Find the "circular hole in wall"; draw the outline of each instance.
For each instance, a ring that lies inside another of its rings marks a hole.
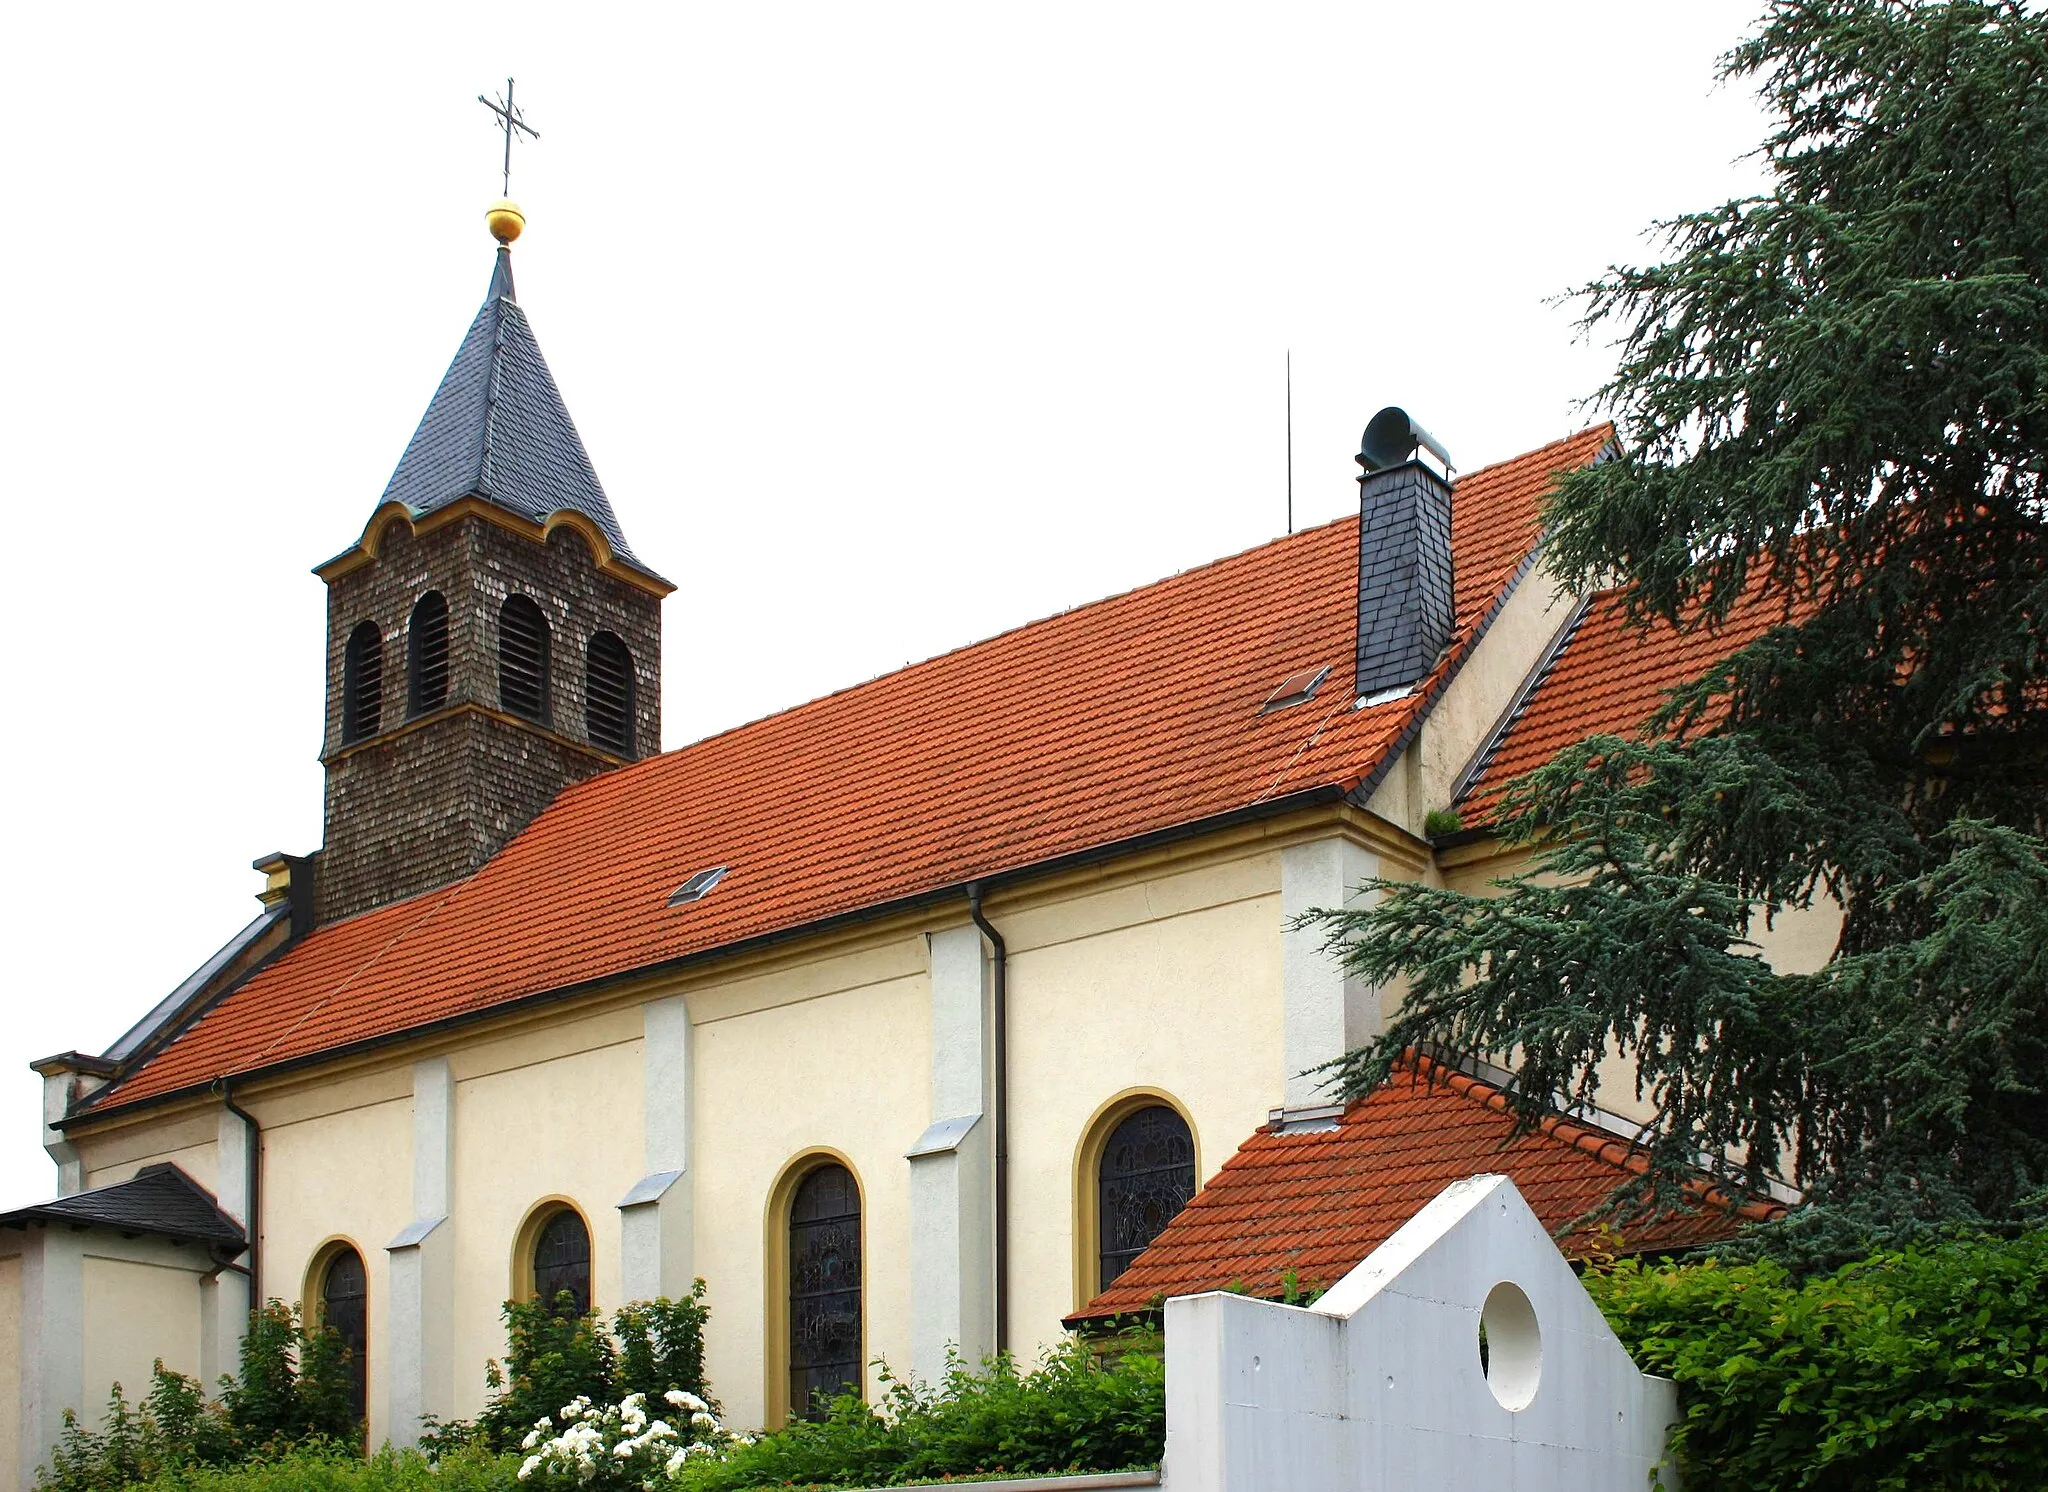
[[[1536,1315],[1527,1295],[1510,1281],[1494,1285],[1483,1305],[1479,1329],[1481,1363],[1490,1391],[1503,1407],[1513,1412],[1526,1408],[1536,1396],[1541,1370],[1541,1337]]]

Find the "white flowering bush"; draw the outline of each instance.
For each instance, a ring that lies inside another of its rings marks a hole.
[[[675,1485],[692,1459],[724,1457],[734,1446],[753,1444],[752,1437],[731,1433],[721,1424],[704,1398],[673,1388],[662,1396],[666,1417],[650,1416],[644,1393],[632,1393],[616,1405],[600,1406],[583,1396],[572,1400],[551,1417],[538,1419],[522,1441],[521,1449],[528,1453],[518,1473],[520,1481],[541,1486],[576,1487],[601,1492],[611,1489],[652,1489]]]

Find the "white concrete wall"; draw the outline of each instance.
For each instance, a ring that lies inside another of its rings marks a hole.
[[[1167,1492],[1405,1492],[1417,1488],[1513,1488],[1520,1492],[1641,1492],[1664,1459],[1667,1430],[1679,1415],[1674,1384],[1638,1372],[1542,1226],[1505,1176],[1481,1176],[1454,1183],[1306,1310],[1220,1293],[1174,1299],[1167,1305]],[[1484,1322],[1491,1360],[1483,1367],[1478,1338]]]

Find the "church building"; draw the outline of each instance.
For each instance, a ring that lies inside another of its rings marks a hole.
[[[1028,1359],[1074,1321],[1142,1307],[1257,1230],[1260,1192],[1237,1185],[1221,1233],[1181,1230],[1171,1260],[1133,1265],[1242,1145],[1231,1175],[1311,1143],[1341,1193],[1351,1125],[1399,1120],[1381,1168],[1427,1144],[1446,1173],[1494,1169],[1501,1137],[1460,1117],[1499,1110],[1476,1079],[1404,1109],[1335,1103],[1317,1067],[1370,1039],[1401,994],[1350,978],[1295,917],[1348,902],[1375,875],[1478,888],[1520,862],[1484,832],[1502,781],[1594,728],[1627,729],[1696,664],[1681,644],[1622,630],[1609,598],[1571,593],[1543,565],[1540,504],[1559,473],[1601,460],[1615,438],[1603,425],[1466,474],[1399,409],[1367,429],[1357,514],[1025,626],[672,751],[660,751],[663,577],[630,543],[549,371],[512,281],[516,212],[500,204],[489,290],[391,478],[351,543],[316,568],[327,589],[324,840],[316,852],[262,856],[258,915],[107,1050],[40,1060],[56,1197],[0,1214],[0,1472],[30,1486],[68,1408],[96,1417],[111,1384],[146,1385],[153,1358],[210,1382],[231,1368],[252,1301],[281,1298],[338,1327],[356,1351],[371,1443],[414,1441],[425,1418],[476,1414],[508,1299],[569,1293],[602,1310],[708,1283],[707,1373],[733,1425],[778,1424],[822,1389],[878,1389],[877,1362],[924,1377],[1003,1348]],[[1622,1160],[1592,1128],[1548,1136],[1583,1191]],[[1767,956],[1819,964],[1831,929],[1793,916],[1768,933]],[[1293,1256],[1269,1246],[1251,1262],[1271,1274]]]

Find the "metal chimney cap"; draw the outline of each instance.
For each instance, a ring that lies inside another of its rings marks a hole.
[[[1447,450],[1401,408],[1389,405],[1373,416],[1363,432],[1357,463],[1368,473],[1384,470],[1413,460],[1418,449],[1427,449],[1441,461],[1448,472],[1453,466]]]

